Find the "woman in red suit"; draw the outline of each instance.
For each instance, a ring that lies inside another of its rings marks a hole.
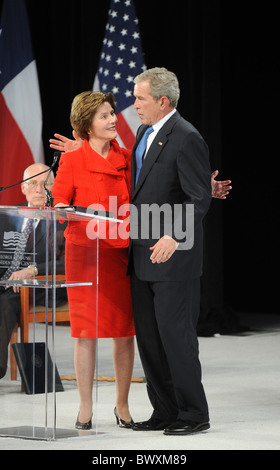
[[[117,118],[115,112],[115,102],[112,94],[88,91],[77,95],[73,101],[70,118],[73,129],[83,141],[83,145],[75,151],[67,152],[62,156],[52,192],[55,206],[75,205],[101,207],[109,211],[109,196],[113,196],[117,207],[129,202],[130,192],[130,151],[120,148],[116,140],[116,130]],[[126,276],[127,264],[128,236],[125,240],[119,236],[109,239],[100,239],[99,247],[98,324],[98,338],[113,337],[113,358],[116,380],[116,406],[114,411],[119,426],[131,427],[133,423],[129,412],[128,396],[134,362],[134,328],[129,278]],[[76,338],[75,343],[74,362],[80,398],[80,407],[76,425],[77,429],[90,429],[92,425],[92,388],[94,377],[97,332],[96,323],[96,243],[90,233],[89,228],[92,223],[70,221],[65,232],[66,244],[66,255],[65,260],[67,281],[92,281],[93,286],[68,288],[68,293],[71,327],[71,335]]]

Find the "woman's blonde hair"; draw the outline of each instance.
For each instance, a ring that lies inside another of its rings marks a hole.
[[[102,103],[107,102],[111,105],[114,111],[116,111],[116,105],[113,93],[105,93],[97,91],[85,91],[75,96],[71,106],[70,121],[73,128],[76,131],[80,138],[88,140],[89,136],[89,130],[91,126],[92,120],[98,108]]]

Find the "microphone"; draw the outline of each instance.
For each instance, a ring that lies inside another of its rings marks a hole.
[[[59,151],[55,151],[53,155],[54,155],[53,162],[50,168],[50,170],[52,170],[60,158],[61,154],[61,152]]]
[[[48,179],[52,171],[59,159],[61,155],[61,152],[57,151],[55,151],[54,154],[53,162],[49,170],[48,169],[48,174],[46,179],[44,182],[44,187],[46,195],[46,198],[45,207],[53,207],[53,205],[54,199],[50,190],[46,187]]]
[[[51,171],[52,170],[59,159],[61,154],[62,153],[57,151],[55,152],[54,153],[54,157],[53,162],[50,168],[50,169],[45,170],[37,174],[27,178],[23,180],[13,184],[9,186],[4,187],[0,187],[0,192],[4,191],[5,190],[16,186],[40,175]]]

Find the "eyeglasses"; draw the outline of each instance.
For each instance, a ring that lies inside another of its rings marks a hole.
[[[42,188],[40,189],[44,189],[44,181],[40,182],[35,181],[37,180],[32,181],[34,180],[24,183],[28,185],[30,189],[34,190],[36,189],[38,185]],[[47,189],[51,189],[53,185],[53,183],[48,183],[45,185]]]

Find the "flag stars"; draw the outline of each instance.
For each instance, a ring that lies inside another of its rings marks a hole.
[[[100,91],[106,92],[110,91],[116,95],[118,103],[118,113],[133,103],[133,84],[135,75],[136,75],[146,68],[143,63],[143,59],[141,49],[140,34],[138,30],[137,21],[135,21],[135,14],[131,0],[111,0],[111,7],[109,13],[109,21],[107,21],[105,39],[103,43],[103,49],[101,53],[98,75],[100,87]]]

